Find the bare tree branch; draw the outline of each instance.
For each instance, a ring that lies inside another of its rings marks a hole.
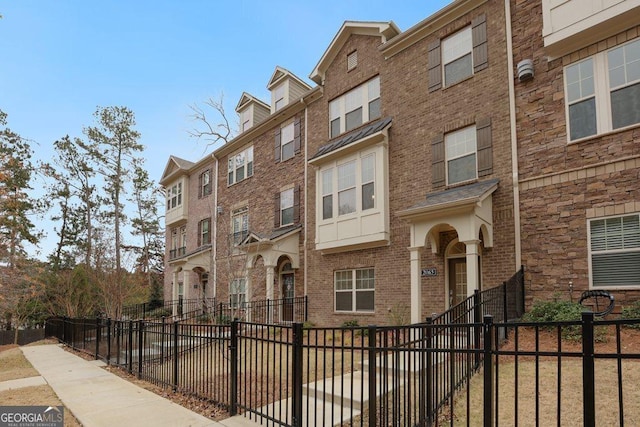
[[[204,109],[195,104],[189,106],[193,113],[189,117],[196,122],[196,126],[192,129],[187,131],[190,137],[201,139],[207,142],[206,148],[220,143],[224,144],[228,142],[234,137],[236,132],[232,128],[224,107],[224,95],[222,92],[217,99],[210,98],[204,102],[207,110],[212,110],[215,119],[210,119]],[[220,121],[214,125],[213,120]]]

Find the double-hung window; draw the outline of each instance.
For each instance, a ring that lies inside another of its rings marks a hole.
[[[640,38],[628,43],[595,55],[566,67],[564,72],[566,105],[569,141],[573,141],[591,136],[608,132],[640,123]]]
[[[178,255],[182,256],[186,254],[187,238],[186,226],[182,226],[180,229],[180,247],[178,250]]]
[[[471,27],[466,27],[442,41],[442,55],[444,79],[445,86],[449,86],[469,77],[473,74],[472,52],[472,34]]]
[[[337,195],[338,203],[338,215],[345,215],[356,211],[356,161],[354,160],[337,166],[337,175],[338,191]]]
[[[244,304],[246,301],[246,278],[236,278],[231,281],[230,286],[229,294],[230,298],[230,306],[235,309],[239,308],[243,308]]]
[[[333,100],[329,104],[329,118],[330,138],[336,137],[342,133],[347,132],[363,124],[381,117],[380,82],[379,77],[375,77],[343,95]]]
[[[173,185],[168,188],[167,193],[167,210],[174,209],[182,204],[182,183],[180,182]]]
[[[280,195],[280,226],[290,225],[294,223],[294,187],[289,189],[281,192]]]
[[[199,246],[206,245],[211,243],[211,236],[210,232],[211,224],[211,218],[207,218],[200,221],[198,225]]]
[[[229,157],[228,162],[228,184],[231,185],[240,181],[253,175],[253,147],[249,147],[249,148]]]
[[[330,168],[323,171],[321,175],[322,177],[322,219],[329,219],[333,217],[333,177],[334,169]]]
[[[353,213],[359,211],[364,211],[375,208],[375,192],[376,164],[375,153],[370,153],[357,158],[326,169],[321,172],[322,216],[323,220]],[[334,212],[334,199],[337,200],[337,212]]]
[[[375,282],[375,273],[373,268],[366,268],[364,269],[343,270],[334,272],[335,304],[335,311],[342,312],[374,312]]]
[[[636,214],[626,215],[606,218],[592,219],[589,223],[591,282],[593,287],[609,287],[640,286],[640,215]]]
[[[445,137],[445,149],[447,161],[447,181],[449,185],[478,178],[477,177],[476,144],[476,126],[472,126],[446,134]]]
[[[212,194],[211,171],[212,170],[208,169],[200,174],[199,179],[199,196],[202,197]]]
[[[293,157],[295,153],[294,150],[294,122],[281,129],[281,161],[284,161],[288,159]]]
[[[235,210],[232,213],[232,240],[234,245],[238,245],[247,237],[248,233],[248,224],[249,220],[248,209],[247,207],[243,207]]]

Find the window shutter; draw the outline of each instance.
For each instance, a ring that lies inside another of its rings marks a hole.
[[[477,153],[478,177],[486,176],[492,174],[492,143],[491,122],[491,118],[483,118],[476,122]]]
[[[201,198],[202,198],[203,194],[202,190],[203,182],[203,174],[200,174],[199,178],[198,193],[198,197]]]
[[[474,74],[488,67],[487,29],[486,28],[486,15],[483,14],[472,20],[472,32],[473,54]]]
[[[429,92],[432,92],[441,88],[442,86],[441,54],[441,49],[440,40],[438,39],[430,44],[428,47],[428,74]]]
[[[199,222],[198,223],[198,246],[202,246],[202,221],[201,221]]]
[[[299,154],[301,150],[301,122],[299,118],[297,118],[294,123],[294,152],[295,154]]]
[[[432,143],[432,184],[434,188],[441,187],[445,185],[445,167],[444,138],[444,134],[439,133]]]
[[[280,162],[281,158],[281,130],[282,129],[278,128],[275,133],[275,139],[274,137],[275,147],[275,152],[274,150],[275,156],[275,160],[276,162]]]
[[[280,192],[276,192],[274,197],[275,201],[274,206],[275,204],[274,215],[274,228],[279,228],[280,226]]]
[[[294,189],[293,213],[293,220],[296,224],[300,222],[300,187],[298,184]]]

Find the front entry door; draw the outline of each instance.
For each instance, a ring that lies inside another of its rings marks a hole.
[[[283,303],[282,320],[288,322],[293,322],[293,306],[295,293],[294,290],[294,273],[285,273],[281,276]]]
[[[467,298],[467,273],[466,258],[451,258],[449,261],[449,307],[452,307]]]

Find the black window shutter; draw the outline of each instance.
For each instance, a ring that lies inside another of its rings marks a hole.
[[[477,120],[476,125],[477,150],[478,178],[492,174],[492,142],[491,121],[490,117]]]
[[[484,14],[477,17],[472,20],[472,34],[473,54],[474,74],[488,67],[488,54],[487,39],[486,16]]]
[[[201,220],[198,224],[198,246],[202,246],[202,222]]]
[[[198,196],[200,199],[203,195],[202,191],[203,181],[203,174],[200,174],[199,179],[198,192]]]
[[[275,201],[274,218],[274,228],[279,228],[280,226],[280,192],[276,192],[274,197]]]
[[[429,92],[432,92],[441,88],[442,86],[441,54],[440,40],[439,39],[429,44],[428,49],[428,76]]]
[[[281,130],[279,127],[275,132],[274,144],[275,152],[274,150],[275,156],[275,160],[276,162],[280,162],[281,158]]]
[[[294,123],[294,152],[295,154],[299,154],[301,150],[301,122],[299,118],[297,118]]]
[[[441,187],[445,185],[445,159],[444,138],[444,134],[440,133],[436,137],[432,143],[432,184],[434,188]]]
[[[293,220],[296,224],[300,222],[300,187],[298,184],[294,189],[293,216]]]

